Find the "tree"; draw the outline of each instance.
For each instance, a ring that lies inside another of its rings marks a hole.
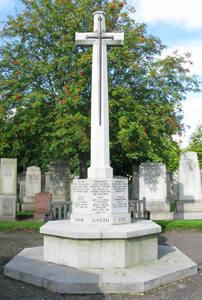
[[[24,11],[15,17],[10,17],[1,34],[3,43],[0,49],[0,121],[2,129],[0,139],[0,156],[18,157],[19,168],[23,169],[29,165],[36,164],[44,169],[51,159],[67,159],[72,170],[83,175],[89,162],[90,140],[90,114],[92,49],[85,47],[75,47],[74,32],[92,31],[92,13],[98,9],[97,5],[98,1],[86,0],[23,0],[25,7]],[[133,10],[123,1],[104,1],[104,9],[107,15],[107,31],[125,31],[125,45],[121,48],[110,48],[108,53],[109,71],[110,126],[111,154],[112,163],[116,174],[130,174],[132,166],[146,160],[166,162],[170,170],[174,168],[177,160],[178,146],[172,139],[172,135],[180,130],[182,120],[181,105],[187,91],[195,91],[199,88],[196,78],[191,76],[185,66],[189,61],[189,56],[180,56],[176,54],[162,59],[158,58],[165,47],[158,38],[146,34],[146,25],[137,23],[131,17]]]
[[[199,161],[200,168],[202,168],[202,124],[199,124],[194,133],[192,135],[190,139],[190,142],[188,148],[187,146],[187,151],[192,151],[197,152]]]

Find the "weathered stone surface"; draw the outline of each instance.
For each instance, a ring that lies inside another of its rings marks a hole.
[[[26,177],[26,194],[24,200],[25,203],[35,203],[35,194],[41,192],[41,172],[39,167],[32,166],[27,168]]]
[[[179,174],[178,170],[176,171],[172,174],[172,181],[173,189],[172,187],[173,191],[173,199],[175,200],[179,200]]]
[[[44,260],[73,267],[84,268],[124,268],[133,266],[137,264],[152,260],[157,259],[157,243],[158,245],[157,236],[161,231],[160,226],[150,221],[140,221],[133,224],[100,226],[96,225],[88,225],[72,224],[68,220],[64,221],[50,222],[41,227],[40,231],[44,236]]]
[[[70,193],[71,175],[69,167],[66,161],[57,161],[55,162],[51,162],[49,166],[49,170],[46,174],[46,178],[45,189],[46,192],[50,192],[52,195],[52,200],[55,201],[69,201],[70,199]]]
[[[16,195],[17,193],[17,159],[15,159],[1,158],[0,173],[0,194],[9,195]]]
[[[196,264],[175,247],[166,245],[166,246],[159,245],[158,260],[156,260],[128,268],[104,269],[87,269],[83,270],[46,262],[43,259],[43,247],[37,247],[24,249],[7,264],[4,269],[4,273],[6,276],[42,287],[54,292],[72,294],[94,294],[98,293],[111,294],[120,293],[124,294],[137,293],[142,293],[150,290],[185,278],[193,275],[197,273],[197,268]]]
[[[52,195],[50,193],[46,192],[42,192],[40,193],[36,193],[35,198],[35,209],[34,218],[35,220],[39,220],[44,219],[46,213],[47,214],[49,211],[49,204],[52,199]]]
[[[18,185],[19,197],[19,201],[22,202],[23,202],[23,200],[25,196],[26,184],[26,174],[24,171],[22,174],[18,175]]]
[[[16,217],[16,213],[17,191],[17,159],[12,159],[2,158],[0,161],[0,219],[15,219]]]
[[[0,220],[6,219],[4,220],[15,219],[16,217],[16,195],[0,195]]]
[[[139,199],[139,167],[135,167],[137,166],[133,167],[133,172],[132,181],[129,185],[129,200],[132,200]]]
[[[139,172],[139,188],[140,198],[141,200],[144,196],[146,199],[146,208],[151,211],[164,211],[169,212],[170,210],[170,205],[167,201],[167,179],[166,168],[164,164],[160,163],[143,163],[140,165]]]
[[[179,169],[179,201],[183,200],[184,201],[202,201],[201,179],[200,174],[200,170],[197,155],[197,153],[193,152],[185,152],[181,154]]]

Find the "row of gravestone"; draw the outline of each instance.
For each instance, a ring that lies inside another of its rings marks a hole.
[[[27,211],[34,210],[35,200],[35,194],[42,192],[48,192],[52,194],[52,201],[65,201],[70,200],[70,193],[71,175],[70,170],[67,164],[63,161],[58,161],[56,162],[52,162],[50,163],[48,172],[42,174],[40,168],[34,166],[28,167],[26,172],[19,175],[18,177],[19,197],[19,201],[22,211]]]
[[[133,179],[133,183],[129,187],[129,199],[139,199],[146,198],[146,207],[150,214],[150,219],[202,219],[202,175],[199,166],[197,155],[195,152],[185,152],[181,154],[179,168],[175,173],[171,174],[166,170],[166,166],[161,163],[143,163],[140,165],[138,170],[134,170]]]
[[[35,194],[42,192],[49,192],[52,196],[52,201],[65,201],[70,200],[70,193],[71,177],[70,170],[67,164],[63,161],[52,162],[49,166],[49,171],[42,175],[39,167],[33,166],[27,168],[26,172],[22,174],[17,177],[17,159],[10,159],[2,158],[0,161],[0,219],[14,219],[16,216],[16,206],[19,210],[26,211],[34,211],[35,207]]]
[[[139,171],[134,171],[133,178],[133,184],[129,185],[129,199],[139,199],[146,198],[146,207],[152,219],[202,219],[202,199],[201,174],[196,152],[186,152],[181,154],[179,170],[173,174],[169,174],[166,170],[166,166],[161,163],[142,163],[139,168]],[[18,209],[25,211],[35,209],[35,193],[48,192],[52,195],[52,201],[66,201],[71,199],[70,192],[72,179],[68,165],[63,161],[54,162],[49,165],[49,171],[44,174],[41,174],[40,168],[34,166],[28,167],[26,173],[19,175],[17,181],[17,159],[8,159],[2,158],[0,161],[0,218],[11,219],[16,218],[16,203],[18,199]],[[172,211],[171,206],[176,209]]]

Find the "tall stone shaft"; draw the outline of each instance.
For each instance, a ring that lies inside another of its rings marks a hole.
[[[108,83],[107,60],[107,45],[123,45],[124,35],[123,33],[107,33],[105,27],[105,13],[101,11],[94,12],[94,32],[88,33],[76,33],[76,41],[77,45],[93,45],[92,72],[92,83],[91,106],[91,164],[88,170],[88,178],[113,178],[113,170],[110,166],[109,143],[109,119],[108,96]]]

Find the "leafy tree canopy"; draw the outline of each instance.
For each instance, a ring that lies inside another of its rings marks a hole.
[[[10,17],[0,34],[2,42],[0,49],[0,122],[1,126],[0,147],[0,157],[18,157],[19,169],[24,169],[28,166],[34,164],[45,168],[50,160],[57,159],[68,159],[72,170],[83,174],[89,161],[90,142],[90,109],[91,87],[91,69],[92,51],[91,47],[76,47],[74,38],[75,32],[92,31],[93,25],[92,13],[97,10],[98,1],[88,0],[22,0],[25,6],[24,11],[15,17]],[[196,78],[190,75],[187,66],[190,62],[189,55],[181,56],[177,54],[160,59],[160,55],[165,47],[158,38],[146,34],[146,25],[137,23],[132,18],[134,11],[125,1],[104,1],[104,9],[107,17],[106,24],[108,31],[125,31],[125,42],[123,47],[112,47],[108,49],[109,79],[110,133],[111,160],[116,174],[123,175],[131,172],[131,167],[143,161],[160,161],[166,163],[169,169],[174,169],[177,162],[179,147],[172,139],[172,135],[178,133],[182,125],[182,115],[181,104],[187,92],[198,90],[198,83]]]

